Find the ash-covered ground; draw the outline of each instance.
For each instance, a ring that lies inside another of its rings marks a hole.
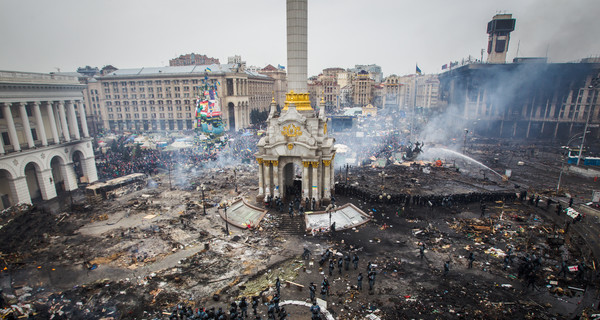
[[[592,178],[569,173],[562,176],[563,194],[555,194],[561,163],[555,151],[538,147],[482,143],[470,145],[467,155],[502,174],[510,168],[513,176],[506,181],[469,160],[460,161],[444,154],[430,156],[442,160],[442,167],[422,162],[398,165],[390,163],[386,167],[356,166],[336,171],[336,206],[351,202],[373,217],[370,222],[356,229],[311,236],[288,226],[302,226],[301,219],[271,209],[257,230],[241,230],[230,226],[231,235],[224,234],[225,224],[218,214],[218,205],[241,196],[252,203],[257,191],[256,165],[247,164],[235,166],[202,170],[199,178],[188,178],[189,185],[170,185],[167,173],[151,176],[146,185],[125,187],[116,198],[91,205],[82,194],[74,194],[74,205],[53,203],[31,208],[23,205],[2,212],[0,233],[2,261],[3,316],[42,319],[167,319],[186,314],[186,319],[197,318],[197,309],[221,308],[228,314],[231,302],[260,295],[259,315],[266,319],[269,301],[275,294],[275,278],[281,278],[281,300],[290,319],[311,319],[309,308],[296,304],[300,301],[309,303],[309,283],[316,284],[316,297],[326,301],[328,314],[337,319],[491,319],[561,319],[592,315],[598,304],[596,279],[598,222],[595,211],[583,206],[598,183]],[[559,202],[564,209],[572,196],[575,210],[588,213],[581,223],[556,210]],[[358,269],[351,264],[338,270],[337,259],[358,254]],[[203,216],[202,193],[190,184],[206,184],[207,209]],[[367,265],[370,261],[376,274],[373,290],[369,290]],[[328,258],[319,264],[327,248],[336,260],[331,277]],[[559,275],[563,261],[582,270]],[[329,295],[321,296],[321,283],[326,276],[330,285]],[[357,290],[357,275],[363,273],[363,290]],[[311,251],[310,259],[302,259],[303,247]],[[470,252],[475,257],[471,269],[468,265]],[[504,256],[512,249],[506,269]],[[444,263],[448,261],[449,271],[444,275]],[[420,160],[428,160],[427,149]],[[419,246],[425,246],[422,259]]]

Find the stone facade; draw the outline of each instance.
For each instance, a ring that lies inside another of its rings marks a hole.
[[[122,69],[87,80],[86,100],[91,107],[91,113],[87,116],[94,119],[94,123],[98,130],[109,130],[117,132],[132,131],[142,132],[155,131],[171,131],[192,130],[195,111],[196,88],[205,80],[217,85],[217,91],[220,98],[223,123],[228,130],[239,130],[250,126],[250,111],[254,109],[264,111],[268,109],[276,85],[285,86],[280,83],[285,81],[285,77],[276,80],[266,75],[245,70],[244,65],[232,64],[221,64],[206,66],[189,66],[133,69]]]
[[[288,189],[293,187],[293,181],[297,175],[301,175],[301,195],[302,199],[313,198],[321,203],[329,203],[334,182],[334,159],[335,155],[334,138],[327,137],[327,119],[322,107],[318,116],[311,111],[299,112],[294,104],[290,104],[280,115],[276,113],[276,107],[273,102],[268,120],[268,129],[266,134],[259,142],[256,157],[259,167],[259,193],[257,198],[260,202],[265,196],[270,195],[274,197],[289,195]]]
[[[0,131],[2,136],[0,140],[0,188],[1,206],[5,207],[19,203],[31,203],[33,199],[47,200],[56,197],[58,191],[77,189],[78,177],[81,182],[92,182],[97,180],[95,161],[86,119],[82,92],[84,88],[75,77],[47,74],[0,71]],[[81,169],[77,175],[74,165]]]

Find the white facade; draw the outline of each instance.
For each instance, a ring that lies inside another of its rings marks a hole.
[[[97,175],[93,151],[87,125],[82,93],[84,88],[75,77],[45,74],[0,71],[0,109],[1,113],[0,124],[0,206],[4,208],[19,203],[32,203],[32,199],[48,200],[56,197],[59,191],[76,189],[78,176],[85,182],[97,181]],[[78,175],[75,169],[74,161],[81,169]]]

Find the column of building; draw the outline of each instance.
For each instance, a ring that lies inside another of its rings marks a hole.
[[[48,143],[42,116],[40,108],[40,103],[36,101],[32,103],[33,111],[36,121],[36,126],[38,134],[39,137],[44,147],[48,145]]]
[[[3,114],[7,122],[9,138],[14,151],[19,151],[21,150],[14,121],[11,110],[11,104],[9,103],[5,103],[3,107]]]
[[[319,161],[311,161],[312,171],[312,185],[313,183],[312,190],[312,196],[316,201],[320,201],[319,182],[319,177],[318,173],[319,165]]]
[[[53,139],[53,143],[56,144],[60,143],[60,139],[58,133],[53,105],[53,102],[50,101],[46,103],[46,111],[49,119],[50,127]]]
[[[66,142],[70,142],[70,135],[67,122],[64,103],[63,101],[59,101],[58,103],[58,107],[59,117],[61,125],[63,137]]]
[[[35,146],[30,125],[25,103],[17,102],[16,104],[19,106],[21,119],[22,119],[23,130],[23,134],[25,135],[27,141],[28,147],[29,149],[34,148]]]
[[[73,101],[67,101],[67,107],[68,111],[67,115],[69,128],[69,131],[75,141],[80,139],[79,127],[78,126],[74,105],[76,103]]]
[[[323,160],[324,181],[323,186],[323,198],[328,199],[332,198],[331,197],[331,191],[329,188],[331,177],[331,160]]]
[[[264,179],[265,191],[265,195],[271,195],[271,175],[270,160],[263,160],[264,170]]]
[[[263,161],[261,158],[257,158],[258,166],[259,191],[258,196],[264,196],[265,192],[263,174]]]
[[[278,197],[280,195],[279,192],[280,189],[279,184],[279,167],[278,169],[279,161],[277,160],[272,160],[271,162],[273,166],[273,180],[274,184],[273,189],[274,193],[274,197]]]
[[[310,180],[309,171],[310,161],[302,161],[303,166],[302,185],[302,189],[303,195],[302,193],[303,198],[309,197],[309,184]]]

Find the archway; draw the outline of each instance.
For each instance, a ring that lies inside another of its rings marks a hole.
[[[63,172],[62,165],[64,164],[64,160],[61,158],[57,156],[56,156],[51,160],[52,180],[53,182],[55,187],[56,193],[59,194],[65,191],[66,190],[65,185]]]
[[[228,114],[229,130],[231,131],[235,131],[235,107],[234,103],[230,102],[228,104]]]
[[[301,199],[302,197],[302,178],[303,180],[301,162],[299,158],[295,159],[289,158],[291,159],[283,159],[282,162],[289,162],[284,164],[282,168],[282,172],[281,193],[285,201],[286,200],[292,200],[297,197]]]
[[[42,200],[41,189],[38,180],[39,179],[38,174],[41,170],[38,165],[38,164],[34,162],[29,162],[25,167],[25,173],[26,181],[31,199],[32,202]]]
[[[12,179],[10,172],[4,169],[0,169],[0,207],[2,210],[7,208],[12,205],[10,199],[15,197],[12,195],[9,183],[9,180],[13,180]]]

